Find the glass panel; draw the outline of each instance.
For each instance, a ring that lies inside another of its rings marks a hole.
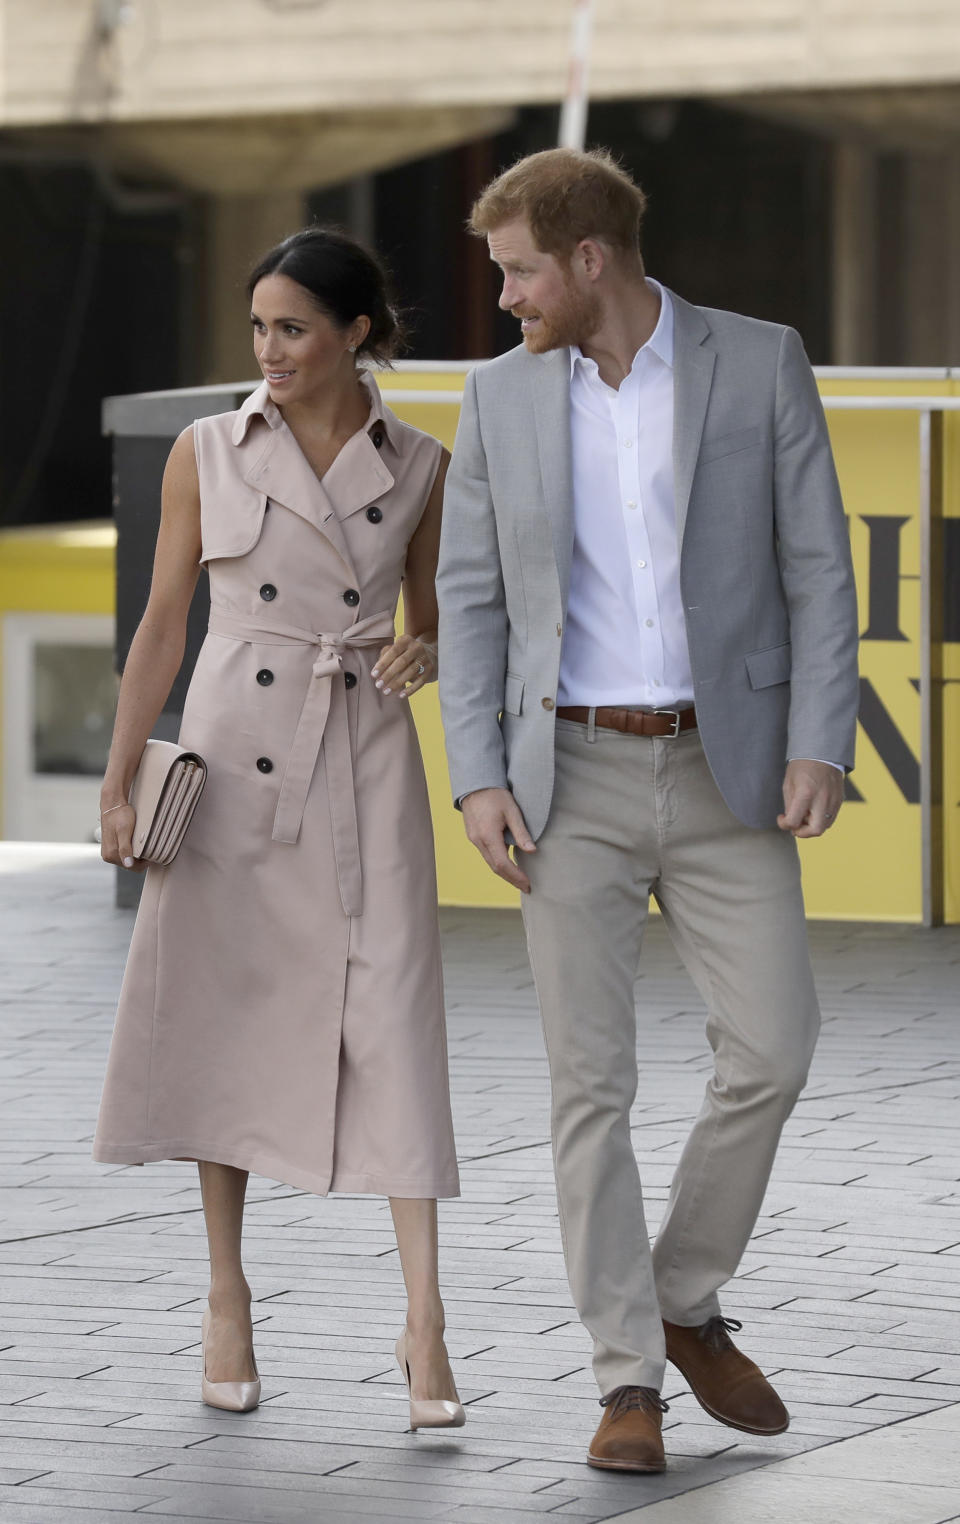
[[[111,647],[99,645],[37,643],[34,649],[33,679],[34,697],[34,773],[100,776],[106,767],[116,703],[116,684]]]

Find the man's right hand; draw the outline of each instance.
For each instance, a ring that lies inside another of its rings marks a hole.
[[[489,867],[499,876],[524,893],[530,893],[529,878],[511,858],[505,840],[505,832],[509,831],[521,852],[536,852],[536,847],[528,832],[521,812],[511,792],[503,788],[485,788],[468,794],[460,801],[468,838],[480,852]]]

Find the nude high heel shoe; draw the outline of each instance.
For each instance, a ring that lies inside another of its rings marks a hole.
[[[406,1329],[399,1336],[395,1347],[396,1357],[410,1394],[410,1430],[415,1431],[419,1428],[459,1427],[465,1425],[466,1417],[464,1409],[459,1402],[437,1399],[413,1399],[412,1394],[410,1371],[405,1349]]]
[[[261,1386],[255,1356],[253,1362],[256,1378],[251,1381],[228,1381],[212,1382],[207,1379],[205,1350],[210,1318],[209,1306],[203,1314],[201,1343],[203,1367],[201,1386],[202,1402],[213,1407],[230,1411],[245,1412],[256,1408],[260,1402]]]

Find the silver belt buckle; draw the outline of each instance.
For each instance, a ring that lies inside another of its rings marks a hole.
[[[679,728],[680,726],[681,712],[677,711],[662,709],[656,709],[652,712],[657,715],[670,716],[673,720],[673,729],[663,738],[672,739],[677,738],[680,732]]]

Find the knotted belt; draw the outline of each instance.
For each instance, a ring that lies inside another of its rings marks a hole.
[[[343,651],[384,645],[394,639],[394,616],[386,610],[370,616],[338,633],[317,633],[250,615],[238,616],[212,609],[208,627],[211,634],[255,644],[311,646],[318,651],[283,774],[272,833],[273,841],[294,844],[298,839],[311,782],[322,746],[325,753],[332,835],[343,912],[350,916],[362,913],[362,881],[354,777],[348,723],[333,728],[329,737],[325,735],[333,695],[332,680],[342,669]]]

